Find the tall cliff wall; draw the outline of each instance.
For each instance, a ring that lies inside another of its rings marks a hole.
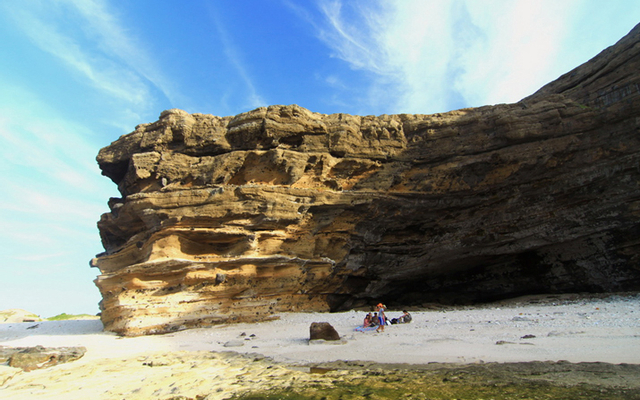
[[[481,301],[532,293],[636,290],[640,288],[640,26],[629,35],[588,62],[517,103],[458,110],[442,114],[362,116],[318,114],[294,105],[261,108],[229,118],[167,110],[157,122],[140,125],[99,152],[97,159],[103,173],[117,184],[123,198],[111,199],[98,224],[106,252],[91,261],[101,271],[96,283],[102,294],[102,318],[106,329],[126,335],[157,333],[223,322],[264,320],[281,311],[338,310],[381,300],[391,304],[418,304],[431,301]]]

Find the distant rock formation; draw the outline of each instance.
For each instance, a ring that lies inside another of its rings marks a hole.
[[[518,103],[459,110],[441,114],[363,116],[318,114],[297,106],[270,106],[227,118],[177,110],[164,111],[157,122],[140,125],[99,152],[97,160],[104,174],[116,182],[123,198],[112,198],[98,225],[106,252],[91,261],[102,272],[95,281],[102,294],[102,319],[106,329],[125,335],[159,333],[216,323],[265,320],[282,311],[334,311],[384,300],[388,305],[485,301],[532,293],[636,290],[640,288],[640,26],[615,45]]]
[[[8,309],[0,311],[0,323],[11,323],[34,322],[43,320],[37,315],[28,311],[21,309]]]

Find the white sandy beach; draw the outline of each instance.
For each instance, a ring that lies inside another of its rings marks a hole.
[[[82,361],[129,356],[145,353],[177,351],[233,351],[241,353],[258,353],[276,360],[296,364],[320,363],[341,360],[356,360],[392,363],[424,364],[433,362],[450,363],[512,362],[543,361],[598,362],[640,364],[640,295],[615,295],[599,299],[574,296],[545,296],[472,308],[450,308],[437,311],[413,311],[413,323],[387,326],[384,333],[354,331],[366,313],[359,311],[336,313],[283,313],[278,320],[264,323],[224,325],[153,336],[125,338],[103,331],[100,320],[60,321],[0,324],[0,346],[21,347],[41,345],[47,347],[70,346],[85,346],[88,350]],[[309,344],[309,327],[312,322],[330,322],[346,342],[342,344]],[[401,310],[388,310],[389,318],[401,315]]]

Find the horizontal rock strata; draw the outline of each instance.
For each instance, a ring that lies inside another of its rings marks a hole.
[[[636,27],[629,35],[588,62],[517,103],[458,110],[442,114],[362,116],[318,114],[297,106],[270,106],[227,118],[177,110],[164,111],[157,122],[140,125],[99,152],[97,159],[103,173],[116,183],[123,197],[109,200],[110,211],[102,216],[98,224],[105,250],[91,262],[102,273],[95,281],[102,294],[102,319],[107,329],[126,335],[157,333],[216,323],[265,320],[282,311],[337,310],[381,300],[389,304],[417,304],[434,301],[484,301],[531,293],[636,290],[640,287],[640,28]]]

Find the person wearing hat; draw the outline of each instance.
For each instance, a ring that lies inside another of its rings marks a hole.
[[[384,332],[385,324],[386,326],[386,317],[384,313],[385,306],[381,303],[380,302],[377,306],[378,312],[379,325],[377,329],[376,328],[376,332]]]

